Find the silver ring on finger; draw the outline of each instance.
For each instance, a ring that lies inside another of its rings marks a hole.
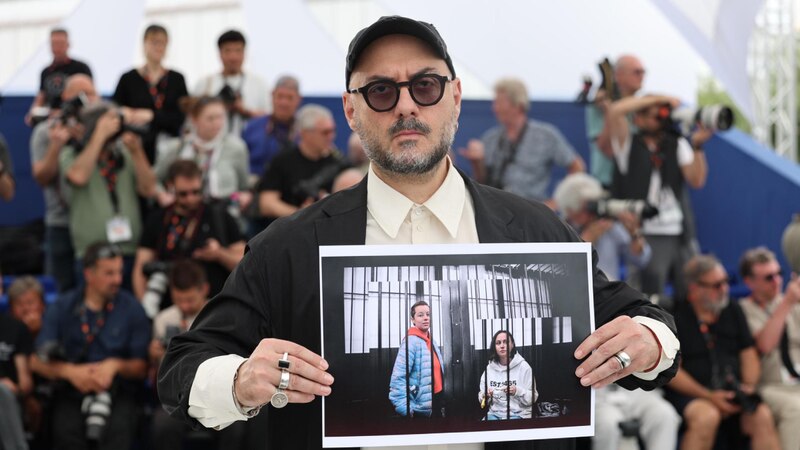
[[[273,407],[277,408],[281,408],[285,407],[288,403],[288,397],[282,389],[278,388],[271,398],[270,403]]]
[[[283,357],[278,360],[278,365],[279,369],[283,370],[284,369],[290,369],[291,364],[288,358],[288,352],[284,352]]]
[[[631,357],[624,351],[620,351],[613,356],[617,361],[620,365],[620,370],[624,370],[631,365],[632,361]]]
[[[288,370],[284,369],[281,372],[280,383],[279,381],[278,389],[283,390],[287,389],[289,385],[290,377],[290,373]]]

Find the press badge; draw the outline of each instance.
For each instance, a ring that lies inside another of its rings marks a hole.
[[[132,240],[132,230],[130,222],[127,217],[117,216],[108,221],[106,225],[107,238],[110,243],[116,243],[128,241]]]

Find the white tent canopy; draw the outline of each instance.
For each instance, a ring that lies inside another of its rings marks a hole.
[[[534,99],[572,99],[578,92],[583,74],[590,74],[599,83],[598,60],[626,53],[638,54],[648,71],[643,92],[670,93],[693,103],[700,75],[713,71],[744,110],[749,112],[749,88],[745,66],[748,40],[761,0],[727,1],[652,0],[648,2],[563,0],[556,2],[522,2],[511,0],[406,0],[402,3],[383,0],[284,0],[277,2],[246,0],[210,3],[198,0],[170,0],[171,9],[162,2],[84,0],[60,23],[71,31],[72,54],[90,63],[101,92],[112,93],[119,75],[141,60],[141,32],[153,20],[168,26],[171,38],[167,64],[184,73],[190,85],[202,75],[219,69],[215,43],[217,35],[226,28],[240,27],[248,37],[248,69],[271,81],[286,72],[299,76],[305,95],[339,96],[344,88],[344,56],[351,36],[383,14],[402,14],[435,23],[447,42],[468,98],[489,98],[493,81],[506,75],[524,79]],[[0,79],[4,94],[31,94],[38,89],[38,73],[50,60],[46,28],[39,25],[41,44],[18,64],[14,74]],[[0,23],[0,37],[14,18],[5,13],[5,21]],[[0,11],[13,12],[7,2]]]

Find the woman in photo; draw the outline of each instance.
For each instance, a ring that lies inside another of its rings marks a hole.
[[[486,413],[486,420],[497,420],[531,418],[533,406],[538,397],[535,380],[533,376],[531,367],[516,350],[513,335],[505,330],[499,330],[494,335],[490,344],[492,350],[487,367],[481,377],[478,398],[482,408]]]

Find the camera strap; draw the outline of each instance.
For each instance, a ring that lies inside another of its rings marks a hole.
[[[84,361],[88,356],[90,346],[106,324],[107,314],[110,314],[114,308],[113,298],[106,303],[105,307],[96,313],[93,327],[89,322],[88,313],[88,309],[85,303],[82,303],[80,307],[81,331],[85,338],[85,341],[83,349],[79,357],[79,361]]]
[[[149,76],[146,66],[142,72],[142,76],[147,84],[149,93],[153,102],[155,110],[161,110],[163,107],[165,99],[165,95],[168,79],[169,70],[164,69],[164,75],[158,80],[154,82]]]
[[[176,250],[188,249],[189,245],[181,245],[182,242],[191,242],[200,226],[199,225],[205,209],[205,204],[201,203],[197,211],[193,214],[189,216],[182,216],[178,214],[174,207],[169,208],[165,214],[159,248],[164,248],[168,253],[172,253]]]
[[[709,359],[711,364],[712,372],[711,384],[715,387],[719,387],[723,385],[724,381],[720,370],[720,366],[716,350],[716,337],[712,334],[708,324],[702,321],[698,320],[698,324],[699,330],[706,344],[709,354]]]
[[[500,163],[494,167],[496,168],[490,171],[488,182],[489,185],[500,189],[504,189],[504,178],[509,164],[515,160],[518,148],[526,133],[528,128],[528,122],[527,119],[518,137],[515,141],[510,141],[506,136],[505,132],[501,133],[498,148],[501,158]]]
[[[790,375],[795,378],[800,379],[800,375],[795,368],[790,356],[789,347],[789,340],[787,327],[785,326],[781,337],[780,346],[780,354],[782,362],[784,366]]]
[[[121,156],[115,156],[115,153],[109,149],[103,149],[98,158],[98,169],[105,182],[107,190],[109,194],[115,216],[119,214],[119,199],[116,191],[116,187],[118,179],[118,174],[122,166],[123,161]]]

